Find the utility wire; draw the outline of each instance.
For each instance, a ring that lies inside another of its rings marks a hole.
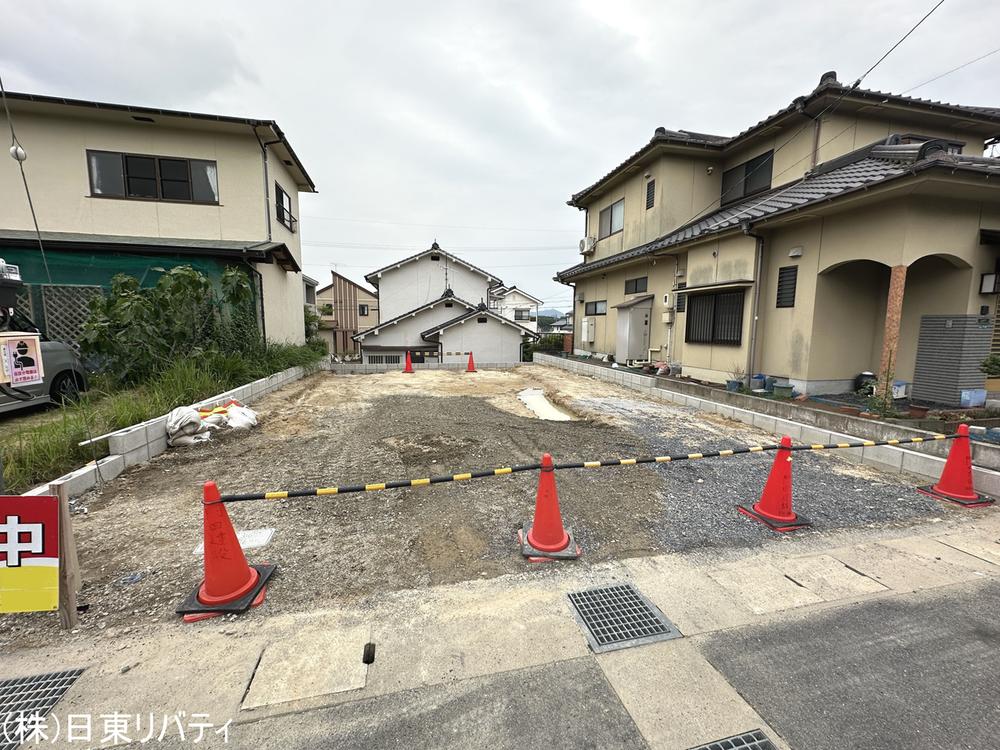
[[[396,226],[406,226],[430,228],[470,229],[492,231],[548,232],[570,234],[576,234],[578,230],[546,228],[548,229],[540,229],[521,227],[501,227],[470,225],[456,225],[429,223],[399,222],[373,219],[359,219],[312,215],[307,215],[302,218],[350,223],[370,224]]]
[[[914,26],[875,62],[853,85],[855,88],[877,67],[915,31],[925,21],[944,3],[944,0],[939,0]]]
[[[922,87],[938,80],[944,77],[1000,52],[1000,46],[992,51],[968,61],[958,66],[925,81],[902,92],[901,95],[905,95]]]
[[[11,155],[18,164],[24,188],[35,230],[39,249],[48,282],[51,286],[52,281],[37,218],[23,164],[23,159],[18,156],[17,149],[24,153],[23,147],[16,135],[13,120],[10,113],[5,89],[0,76],[0,95],[11,135]]]

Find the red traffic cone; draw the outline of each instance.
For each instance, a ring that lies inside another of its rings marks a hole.
[[[523,555],[533,562],[539,562],[560,559],[575,559],[581,555],[581,549],[577,545],[570,531],[563,527],[559,506],[552,456],[547,453],[542,456],[536,499],[535,515],[533,524],[525,526],[517,532]]]
[[[194,622],[232,612],[242,612],[263,602],[266,594],[266,581],[277,567],[272,564],[249,567],[215,482],[207,481],[203,491],[204,541],[204,579],[176,611],[184,616],[185,622]]]
[[[740,512],[763,523],[774,531],[785,532],[812,525],[805,517],[796,514],[792,509],[791,439],[787,436],[783,436],[760,500],[751,506],[737,506]]]
[[[408,373],[412,374],[414,371],[411,358],[411,354],[408,350],[405,354],[405,365],[403,373]]]
[[[473,373],[477,371],[475,365],[473,354],[470,350],[467,368],[466,373]]]
[[[919,491],[932,497],[966,507],[980,507],[992,504],[994,499],[977,493],[974,488],[972,470],[971,449],[968,425],[960,424],[957,431],[958,437],[954,439],[946,462],[938,483],[932,486],[918,488]]]

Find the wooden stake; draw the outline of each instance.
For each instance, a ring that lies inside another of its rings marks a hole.
[[[59,498],[59,610],[60,626],[64,629],[72,629],[78,625],[77,600],[77,593],[80,587],[80,573],[75,538],[69,506],[69,497],[64,484],[57,482],[49,484],[49,493]]]

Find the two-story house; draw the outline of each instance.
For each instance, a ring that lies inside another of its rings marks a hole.
[[[354,356],[360,350],[353,336],[374,327],[379,321],[378,294],[331,270],[331,283],[317,292],[317,305],[320,316],[320,336],[327,341],[330,352],[340,355]]]
[[[379,307],[379,325],[353,336],[361,347],[364,364],[402,364],[408,351],[414,363],[464,363],[471,352],[480,363],[508,364],[520,362],[523,341],[537,338],[537,333],[489,308],[491,290],[503,285],[498,277],[442,249],[435,241],[429,249],[367,274],[364,279],[378,289]]]
[[[298,193],[315,191],[314,184],[277,123],[272,121],[95,102],[20,93],[7,93],[9,109],[27,156],[24,166],[43,240],[40,249],[17,163],[8,159],[0,169],[0,257],[19,265],[28,288],[18,305],[53,338],[74,340],[87,313],[87,299],[107,288],[116,273],[128,273],[148,286],[156,283],[160,270],[187,263],[217,281],[227,265],[245,268],[254,285],[260,325],[268,340],[300,343],[304,340],[303,287],[298,217]]]
[[[663,360],[680,366],[685,375],[718,383],[742,372],[786,378],[799,390],[814,393],[850,391],[857,373],[867,371],[913,383],[913,397],[947,403],[984,384],[978,365],[991,346],[997,302],[1000,245],[1000,160],[984,158],[984,147],[1000,136],[1000,109],[946,104],[847,86],[831,72],[823,75],[816,89],[734,137],[657,128],[650,142],[568,202],[585,213],[584,261],[559,273],[557,279],[574,287],[575,351],[612,354],[619,360]]]
[[[543,301],[515,286],[498,286],[491,290],[488,306],[492,310],[504,317],[514,320],[524,327],[537,333],[538,327],[537,320],[539,308]]]

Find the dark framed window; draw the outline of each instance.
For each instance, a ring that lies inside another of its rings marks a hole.
[[[599,301],[587,302],[585,305],[585,315],[606,315],[607,307],[606,299]]]
[[[358,304],[358,312],[359,316],[369,316],[369,304]]]
[[[488,322],[488,317],[482,316],[484,317],[478,317],[477,319],[477,323],[479,323],[484,324]]]
[[[297,220],[292,213],[292,198],[276,181],[275,186],[276,214],[278,221],[293,233],[296,232]]]
[[[740,290],[691,295],[687,302],[685,337],[685,343],[730,345],[739,346],[742,339],[744,296],[744,290]]]
[[[646,199],[645,208],[648,210],[654,207],[655,197],[655,179],[650,179],[646,185]]]
[[[599,231],[598,235],[599,239],[615,234],[622,231],[624,222],[624,199],[621,199],[601,211],[599,215]]]
[[[686,294],[680,292],[682,289],[686,288],[686,283],[681,282],[676,285],[677,294],[676,294],[675,309],[677,313],[682,313],[686,311]]]
[[[217,165],[215,161],[182,158],[153,156],[103,151],[87,151],[87,157],[91,196],[93,197],[215,204],[219,203]]]
[[[638,277],[640,278],[629,279],[625,281],[625,294],[633,294],[647,292],[647,287],[648,277]]]
[[[797,281],[797,266],[787,266],[778,268],[778,273],[776,303],[776,308],[791,308],[795,306],[795,297]]]
[[[531,320],[530,313],[530,309],[515,309],[514,314],[515,312],[514,319],[517,321],[527,321]]]
[[[721,203],[726,204],[769,189],[771,185],[773,165],[773,150],[767,152],[725,171],[722,178],[722,190]]]

